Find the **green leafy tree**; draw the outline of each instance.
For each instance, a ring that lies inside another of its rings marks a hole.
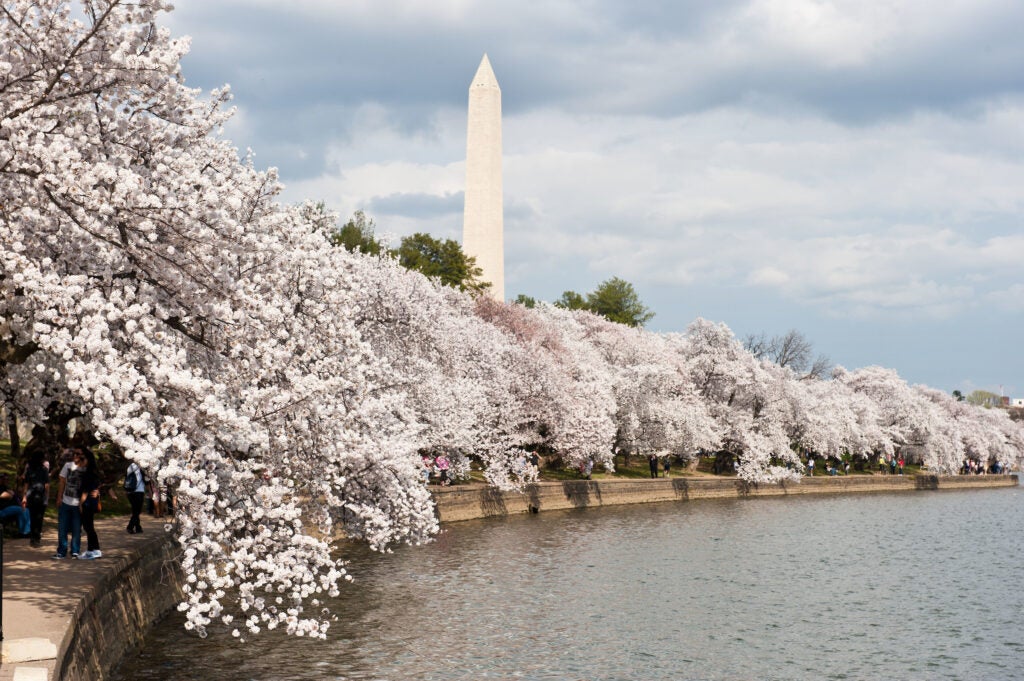
[[[560,298],[553,303],[557,307],[572,310],[588,310],[589,308],[585,297],[574,291],[569,290],[564,292]]]
[[[1001,401],[1001,397],[993,392],[982,390],[975,390],[965,397],[968,403],[989,408],[1000,405]]]
[[[375,236],[375,224],[372,218],[368,218],[363,211],[356,211],[351,219],[339,228],[329,233],[329,239],[333,244],[342,246],[351,252],[358,251],[365,254],[374,255],[380,255],[383,249],[383,245]]]
[[[962,392],[963,391],[957,390],[952,391],[952,395],[957,401],[961,402],[965,401],[965,397]]]
[[[514,301],[514,303],[522,305],[527,308],[531,309],[535,308],[537,303],[536,299],[530,296],[523,294],[519,294]]]
[[[587,295],[587,309],[612,321],[634,327],[642,326],[654,316],[653,312],[643,305],[633,285],[617,276],[603,282],[592,292]]]
[[[398,248],[389,253],[397,258],[400,264],[408,269],[416,270],[429,277],[438,279],[445,285],[479,294],[492,284],[481,281],[482,271],[476,264],[475,258],[466,255],[456,241],[449,239],[443,240],[437,239],[425,233],[417,233],[402,239]]]
[[[614,277],[603,282],[593,291],[584,296],[572,290],[565,291],[559,299],[553,303],[557,307],[572,310],[587,310],[604,317],[611,321],[635,327],[641,326],[654,317],[654,313],[643,305],[632,284],[618,277]]]

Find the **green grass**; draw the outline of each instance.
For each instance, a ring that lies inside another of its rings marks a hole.
[[[12,484],[16,477],[16,468],[17,462],[12,459],[11,454],[10,440],[0,440],[0,472],[9,474],[9,480]]]

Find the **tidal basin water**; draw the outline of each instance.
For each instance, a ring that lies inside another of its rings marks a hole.
[[[222,632],[203,641],[185,632],[176,613],[157,625],[138,654],[125,661],[115,678],[203,680],[365,679],[699,679],[732,680],[791,679],[1022,679],[1024,670],[1024,489],[690,502],[548,513],[448,525],[435,543],[382,555],[359,549],[351,557],[356,581],[332,605],[339,616],[326,643],[266,634],[240,646]]]

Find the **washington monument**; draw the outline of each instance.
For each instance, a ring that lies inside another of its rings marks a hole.
[[[504,301],[503,209],[502,174],[501,92],[488,58],[485,53],[469,88],[463,242],[463,250],[466,255],[474,257],[482,272],[482,280],[490,282],[489,295],[498,301]]]

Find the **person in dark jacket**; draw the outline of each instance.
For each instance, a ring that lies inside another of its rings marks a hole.
[[[23,476],[25,486],[23,495],[30,518],[30,545],[38,548],[41,544],[41,535],[44,516],[49,499],[50,489],[50,472],[48,464],[42,451],[38,449],[31,454],[25,469]]]
[[[100,509],[100,477],[97,467],[95,458],[90,449],[83,450],[84,465],[82,469],[82,480],[80,490],[81,525],[87,536],[87,551],[81,554],[81,558],[87,560],[100,558],[102,554],[94,524],[95,515]]]

